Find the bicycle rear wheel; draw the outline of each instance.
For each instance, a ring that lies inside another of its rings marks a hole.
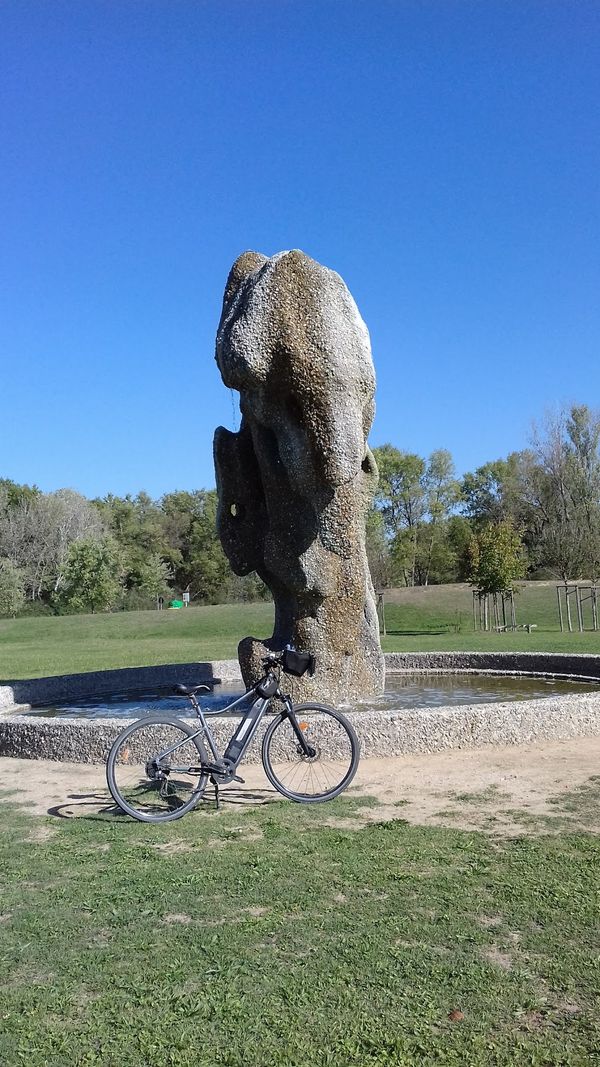
[[[262,759],[266,775],[277,790],[290,799],[304,803],[324,802],[338,795],[350,784],[356,772],[360,756],[360,745],[353,727],[343,714],[324,705],[307,703],[293,707],[295,719],[310,748],[310,754],[306,754],[286,713],[279,714],[269,726],[263,738]]]
[[[153,822],[170,821],[181,817],[199,802],[207,783],[207,773],[202,771],[202,765],[207,759],[205,748],[192,727],[179,720],[158,715],[145,717],[127,726],[115,740],[107,761],[107,781],[112,797],[122,810],[140,821]]]

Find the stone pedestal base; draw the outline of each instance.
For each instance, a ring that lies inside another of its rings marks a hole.
[[[329,650],[320,655],[316,654],[316,668],[313,676],[306,674],[301,678],[282,673],[282,690],[290,694],[294,702],[315,701],[328,704],[341,705],[351,701],[380,695],[384,692],[385,676],[384,658],[379,648],[373,648],[365,652],[363,648],[355,655],[337,655]],[[238,647],[238,658],[246,687],[253,685],[265,674],[265,668],[261,660],[273,651],[281,651],[273,646],[273,642],[247,637],[241,641]]]

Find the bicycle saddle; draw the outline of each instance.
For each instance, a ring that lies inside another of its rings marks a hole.
[[[199,691],[204,690],[210,692],[212,687],[210,684],[203,683],[193,686],[186,686],[180,683],[173,687],[173,692],[179,695],[189,696],[196,695]],[[219,680],[214,679],[213,683]]]

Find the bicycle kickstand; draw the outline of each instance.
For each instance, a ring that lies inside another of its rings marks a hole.
[[[215,792],[215,800],[216,810],[219,811],[220,809],[219,784],[217,778],[211,775],[211,783],[213,784]]]

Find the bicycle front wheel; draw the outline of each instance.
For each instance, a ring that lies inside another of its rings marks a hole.
[[[308,703],[294,706],[293,714],[310,750],[307,754],[300,742],[288,715],[282,712],[270,724],[263,738],[262,759],[266,775],[275,788],[289,799],[304,803],[324,802],[340,794],[351,782],[356,772],[360,756],[360,745],[353,727],[343,714],[324,705]]]
[[[207,783],[207,773],[201,769],[207,758],[205,748],[192,727],[182,721],[162,716],[148,716],[128,725],[115,740],[107,761],[107,781],[112,797],[122,810],[140,821],[151,822],[164,822],[180,818],[199,802]]]

